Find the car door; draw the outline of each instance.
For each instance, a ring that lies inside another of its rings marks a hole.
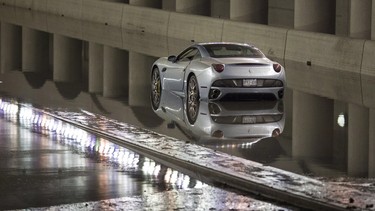
[[[170,66],[169,67],[162,70],[164,72],[164,76],[163,81],[164,89],[171,91],[183,92],[183,85],[186,69],[198,51],[198,49],[191,47],[182,52],[177,58],[175,62]]]

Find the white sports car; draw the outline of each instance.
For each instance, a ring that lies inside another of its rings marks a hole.
[[[159,58],[152,66],[151,83],[151,100],[154,111],[159,107],[161,96],[165,90],[187,98],[188,109],[197,109],[196,103],[201,99],[216,100],[229,100],[268,98],[277,99],[281,99],[283,95],[285,83],[285,70],[280,64],[269,59],[256,47],[248,44],[225,42],[216,42],[212,43],[203,43],[195,44],[182,51],[178,56],[172,56]]]

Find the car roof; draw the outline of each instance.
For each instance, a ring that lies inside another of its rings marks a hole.
[[[229,44],[235,45],[248,46],[255,46],[247,43],[231,42],[204,42],[202,43],[196,43],[195,45],[203,46],[206,45],[211,45],[224,44],[222,45]]]

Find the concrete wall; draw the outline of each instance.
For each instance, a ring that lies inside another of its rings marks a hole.
[[[258,47],[261,50],[268,56],[276,60],[281,63],[283,63],[286,42],[287,36],[287,29],[266,26],[262,25],[237,22],[229,21],[224,21],[222,41],[233,41],[251,43]]]
[[[294,89],[334,99],[347,101],[358,104],[362,104],[361,71],[362,56],[364,40],[346,38],[338,37],[333,35],[313,33],[298,31],[288,31],[285,57],[287,72],[287,78],[288,86]]]
[[[336,3],[336,35],[345,36],[356,38],[370,39],[371,35],[371,0],[364,0],[360,1],[352,0],[337,0]]]
[[[373,40],[367,40],[365,44],[364,49],[362,67],[362,79],[362,86],[363,94],[362,92],[363,98],[363,104],[367,107],[369,107],[374,108],[375,106],[375,91],[374,93],[375,87],[375,65],[374,61],[375,55],[375,41]]]
[[[235,41],[252,43],[257,46],[268,56],[285,65],[287,72],[288,86],[294,89],[330,98],[337,99],[371,107],[375,107],[374,97],[371,91],[373,82],[373,66],[370,59],[374,58],[373,42],[325,34],[287,29],[289,25],[303,26],[307,25],[309,21],[318,22],[322,19],[314,19],[299,23],[288,23],[281,17],[277,20],[277,14],[300,14],[305,9],[308,15],[311,11],[304,5],[298,4],[294,8],[302,11],[296,12],[292,11],[292,1],[269,1],[269,13],[268,17],[270,24],[281,26],[280,28],[194,15],[185,14],[134,6],[122,3],[106,2],[98,0],[47,0],[13,0],[0,0],[0,16],[3,21],[26,26],[31,25],[37,28],[46,28],[47,32],[59,34],[69,37],[76,38],[157,57],[175,54],[193,42],[220,41]],[[47,12],[40,16],[35,10]],[[20,7],[11,7],[16,4]],[[326,8],[331,8],[330,3]],[[305,78],[310,80],[300,80]],[[4,1],[6,5],[2,5]]]

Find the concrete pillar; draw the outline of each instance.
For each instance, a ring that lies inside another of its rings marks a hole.
[[[371,37],[371,19],[372,14],[371,10],[372,0],[363,0],[359,1],[355,0],[336,0],[336,35],[343,36],[347,36],[355,38],[370,39]]]
[[[317,32],[333,34],[335,33],[335,11],[336,13],[335,7],[336,5],[335,0],[296,0],[295,5],[294,28],[300,30]]]
[[[371,17],[372,15],[371,20],[371,39],[374,40],[375,40],[375,0],[372,0],[372,13]]]
[[[211,4],[211,0],[163,0],[162,3],[162,9],[165,10],[176,12],[199,15],[210,16],[211,12],[210,6]]]
[[[56,82],[77,82],[81,81],[82,67],[82,41],[64,36],[56,34],[54,34],[53,41],[53,80]]]
[[[129,106],[150,106],[150,91],[151,93],[150,78],[151,68],[153,63],[156,59],[152,57],[134,52],[130,52],[129,55]]]
[[[104,46],[104,51],[103,58],[104,56],[103,67],[103,97],[117,97],[128,96],[128,78],[129,52],[115,48]]]
[[[20,26],[12,25],[14,24],[5,23],[1,23],[1,33],[0,37],[1,41],[0,47],[1,46],[0,52],[1,58],[1,72],[3,73],[7,71],[18,70],[22,69],[22,30]]]
[[[333,157],[332,159],[335,164],[335,166],[338,166],[341,170],[346,171],[347,169],[348,135],[348,107],[347,103],[336,100],[334,102],[333,126],[333,151],[332,153]]]
[[[369,177],[374,178],[375,178],[375,109],[370,109],[369,124]]]
[[[247,22],[263,24],[267,24],[268,14],[268,1],[260,0],[211,0],[211,16],[213,17],[227,19],[242,21]]]
[[[294,90],[293,93],[293,135],[292,152],[293,156],[298,157],[326,158],[331,156],[332,149],[333,127],[333,104],[332,100]]]
[[[154,8],[158,9],[162,9],[162,0],[129,0],[129,4],[131,5],[138,6]]]
[[[283,136],[285,137],[292,138],[292,128],[293,106],[293,90],[289,88],[286,88],[285,91],[283,100],[284,102],[284,114],[286,115],[285,126],[283,132]]]
[[[349,104],[348,133],[348,174],[351,176],[368,176],[368,169],[369,161],[368,163],[369,153],[369,111],[367,108],[357,105],[353,104]]]
[[[294,27],[294,0],[268,0],[268,25],[278,27],[289,28],[293,29]]]
[[[38,73],[46,72],[49,68],[50,57],[49,52],[49,35],[48,33],[24,27],[23,26],[22,31],[22,70],[25,72],[40,72]]]
[[[89,45],[89,75],[89,85],[88,89],[90,93],[102,93],[103,91],[103,67],[104,69],[103,62],[103,54],[104,50],[103,45],[98,44],[90,42]]]

